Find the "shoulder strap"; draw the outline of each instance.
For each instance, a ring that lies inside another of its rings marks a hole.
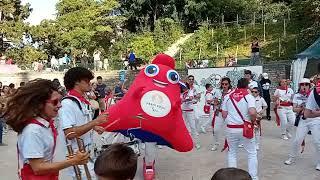
[[[61,101],[63,101],[65,99],[69,99],[76,103],[80,110],[82,111],[82,107],[78,99],[72,96],[67,96],[63,97]]]
[[[243,121],[245,121],[243,116],[238,108],[235,103],[233,98],[233,94],[234,93],[230,94],[230,99],[237,112]]]

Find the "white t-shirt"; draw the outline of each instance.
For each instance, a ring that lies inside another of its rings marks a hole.
[[[226,119],[225,120],[227,124],[234,125],[242,125],[243,123],[243,121],[234,106],[230,99],[230,94],[229,94],[225,96],[224,99],[222,106],[222,110],[227,112],[228,114]],[[235,100],[234,100],[236,105],[244,118],[246,119],[244,120],[250,121],[249,110],[249,108],[255,108],[255,98],[250,94],[248,94],[238,102]],[[243,130],[239,128],[228,128],[227,127],[228,131],[237,132]]]
[[[320,108],[315,99],[314,94],[314,92],[313,89],[309,96],[307,100],[306,107],[306,109],[308,109],[312,111],[316,111],[320,109]],[[320,117],[316,117],[315,119],[320,120]]]
[[[257,113],[261,112],[263,108],[263,107],[267,107],[267,104],[263,97],[259,96],[258,96],[256,97],[255,98],[255,105]]]
[[[213,90],[210,92],[206,92],[205,97],[205,104],[208,105],[212,105],[212,103],[208,103],[207,101],[212,101],[215,97],[215,92],[214,94]]]
[[[286,89],[288,90],[276,89],[276,90],[274,94],[274,96],[279,97],[280,101],[288,101],[288,102],[292,101],[292,97],[294,94],[293,90],[290,88]]]
[[[194,110],[194,104],[192,100],[190,101],[188,101],[182,102],[181,109],[186,111],[193,110]],[[181,97],[182,100],[191,99],[194,97],[194,91],[192,90],[188,90],[188,92],[184,93],[182,93],[180,97]]]
[[[258,83],[256,81],[252,80],[251,79],[248,86],[250,90],[251,89],[252,89],[256,87],[258,88]]]
[[[49,126],[49,122],[41,118],[36,118],[39,122],[45,126],[45,127],[41,126],[37,124],[29,124],[23,129],[22,133],[18,135],[19,160],[23,163],[28,163],[28,159],[37,158],[42,158],[47,161],[52,162],[53,157],[54,139],[53,134],[50,127]],[[20,164],[21,166],[24,164]]]
[[[297,94],[294,94],[293,99],[293,104],[297,104],[299,106],[303,105],[301,104],[306,104],[308,97],[299,93],[295,93]]]
[[[80,110],[80,109],[76,102],[73,101],[69,99],[64,99],[61,103],[62,106],[59,111],[60,126],[61,130],[63,130],[74,127],[81,126],[88,123],[88,122],[92,120],[93,116],[93,113],[91,107],[84,103],[79,100],[82,110]],[[84,145],[86,146],[87,150],[91,150],[93,143],[93,130],[91,130],[81,136],[80,138],[84,140]],[[78,149],[77,141],[73,140],[72,139],[71,143],[74,150]]]

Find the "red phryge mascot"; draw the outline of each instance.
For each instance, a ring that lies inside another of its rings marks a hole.
[[[148,155],[147,150],[150,149],[147,145],[154,143],[153,149],[156,144],[161,145],[165,145],[174,149],[180,152],[186,152],[192,150],[193,146],[192,140],[185,126],[182,116],[180,94],[179,74],[174,70],[175,66],[175,60],[171,57],[165,54],[158,54],[151,63],[147,66],[139,73],[126,94],[122,99],[108,110],[108,122],[102,126],[108,131],[111,132],[120,132],[126,136],[131,135],[142,140],[144,142],[146,142],[146,153]],[[154,179],[154,161],[149,165],[146,159],[146,164],[144,164],[144,171],[145,179]]]

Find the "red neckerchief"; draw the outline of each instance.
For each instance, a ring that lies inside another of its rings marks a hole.
[[[299,90],[301,91],[299,93],[304,96],[308,96],[307,97],[310,95],[311,91],[310,90],[306,91]]]
[[[280,86],[276,89],[285,90],[287,94],[288,88],[288,86],[282,87],[284,86]]]
[[[85,98],[78,92],[75,90],[73,89],[69,91],[68,94],[69,95],[73,96],[77,98],[82,102],[88,105],[91,105],[89,101]]]
[[[237,88],[233,91],[232,95],[234,100],[236,100],[238,102],[247,95],[249,94],[247,88]]]
[[[213,94],[212,91],[208,91],[207,89],[206,94],[206,95],[209,94]]]

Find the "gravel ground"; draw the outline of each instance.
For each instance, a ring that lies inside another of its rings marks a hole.
[[[263,121],[263,135],[261,139],[261,145],[259,153],[258,151],[259,161],[259,174],[260,180],[298,180],[302,179],[307,180],[320,180],[320,171],[315,171],[314,149],[311,140],[311,136],[307,136],[306,141],[306,150],[298,159],[296,163],[290,166],[283,165],[284,160],[286,160],[290,145],[290,141],[285,141],[280,139],[280,130],[273,121]],[[212,139],[211,133],[209,132],[205,134],[200,134],[201,145],[202,145],[201,149],[186,153],[179,153],[165,147],[159,150],[158,156],[156,162],[156,180],[209,180],[215,171],[226,166],[226,153],[219,150],[214,152],[210,151],[210,147]],[[9,145],[0,147],[0,180],[12,180],[17,179],[16,134],[14,132],[10,132],[4,136],[4,142]],[[243,149],[240,149],[238,161],[238,167],[240,168],[247,169],[247,164],[246,155]],[[135,180],[143,180],[142,169],[142,156],[140,156],[137,174]],[[71,179],[63,172],[60,179],[66,180]],[[58,157],[63,155],[62,151],[58,150]]]

